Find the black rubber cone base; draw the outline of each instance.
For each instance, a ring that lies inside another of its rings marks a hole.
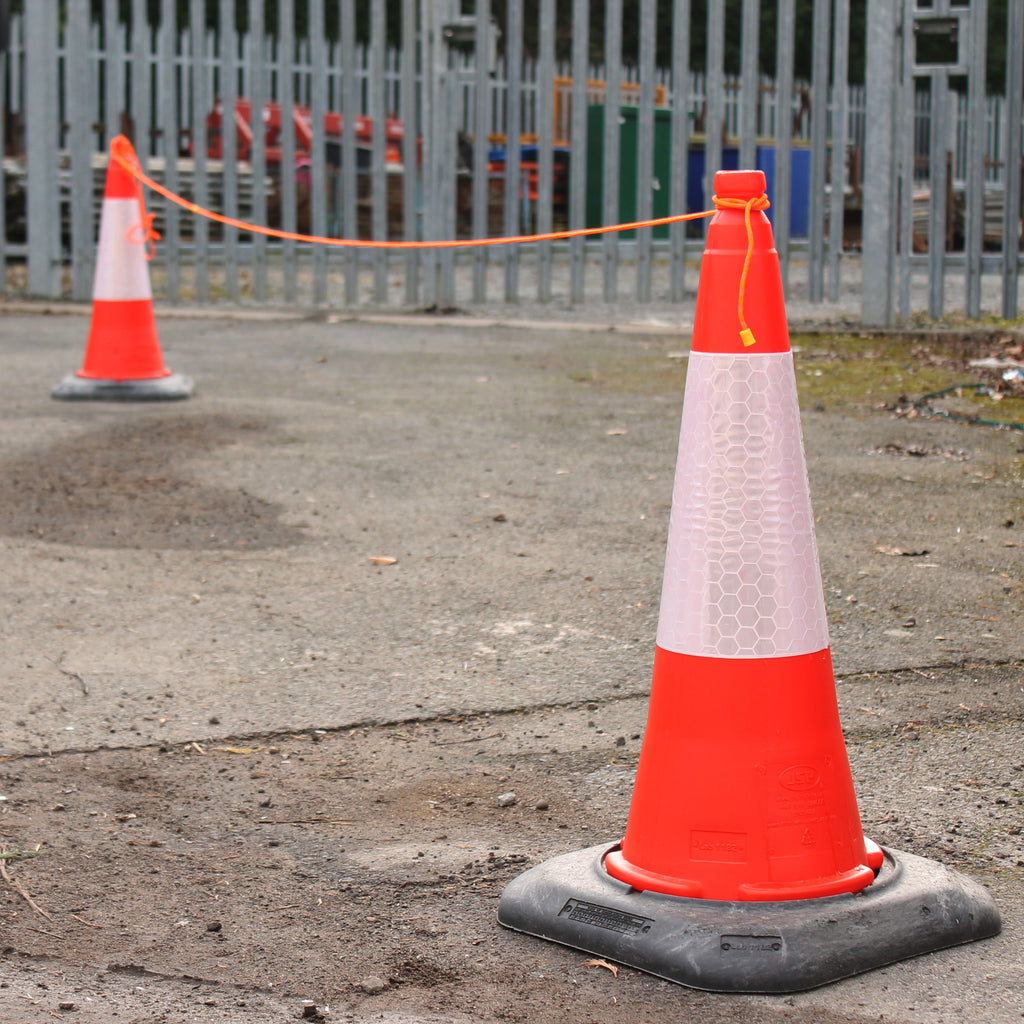
[[[860,894],[781,902],[732,902],[679,898],[651,892],[639,892],[609,875],[602,866],[605,854],[616,847],[600,846],[556,857],[533,868],[508,884],[499,903],[498,920],[505,927],[569,946],[690,987],[717,992],[778,993],[806,990],[916,955],[996,935],[1000,929],[1000,916],[987,892],[975,882],[930,860],[887,849],[884,864],[876,880]]]
[[[114,380],[87,378],[69,374],[51,393],[53,398],[67,400],[150,401],[180,400],[190,397],[193,392],[193,381],[175,372],[165,377],[129,380]]]

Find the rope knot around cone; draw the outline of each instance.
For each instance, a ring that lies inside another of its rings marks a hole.
[[[743,209],[748,246],[739,283],[738,300],[738,317],[740,325],[740,336],[745,347],[754,346],[756,340],[744,317],[744,303],[747,278],[754,247],[754,240],[751,219],[751,212],[767,210],[771,205],[767,195],[763,193],[746,199],[736,197],[713,195],[713,204],[716,210],[735,209]]]

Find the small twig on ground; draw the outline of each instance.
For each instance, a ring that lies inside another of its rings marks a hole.
[[[295,824],[329,824],[333,825],[346,824],[354,824],[358,822],[354,819],[309,818],[311,819],[300,819],[260,820],[260,824],[288,825]]]
[[[90,922],[75,914],[71,914],[71,917],[75,920],[88,927],[95,929],[101,929],[105,926]]]
[[[487,735],[470,737],[468,738],[445,741],[437,740],[432,740],[430,745],[440,746],[465,744],[479,742],[491,739],[499,739],[505,737],[501,731]]]
[[[0,847],[0,877],[9,885],[16,890],[34,911],[48,920],[53,921],[52,916],[38,906],[18,880],[11,875],[7,869],[6,860],[11,859],[23,859],[26,855],[35,857],[35,852],[9,851],[4,847]]]
[[[0,851],[0,861],[11,861],[31,858],[37,856],[39,850],[9,850],[3,847]]]

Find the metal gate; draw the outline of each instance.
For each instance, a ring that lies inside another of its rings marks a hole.
[[[1024,4],[1007,4],[1006,91],[994,111],[985,94],[988,0],[957,3],[952,0],[907,0],[902,5],[880,0],[868,4],[867,162],[865,166],[864,321],[886,325],[913,312],[912,283],[922,277],[927,289],[926,313],[933,318],[942,316],[951,300],[951,282],[962,288],[962,308],[969,319],[996,312],[1008,319],[1017,318],[1021,229],[1021,166],[1022,64],[1024,49]],[[1001,277],[1001,302],[983,311],[982,282],[984,273]],[[953,76],[967,77],[966,94],[951,91]]]

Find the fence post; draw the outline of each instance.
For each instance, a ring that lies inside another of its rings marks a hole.
[[[310,44],[310,119],[312,127],[309,150],[309,234],[323,238],[328,232],[328,185],[326,131],[326,118],[328,106],[328,52],[325,19],[325,6],[323,0],[310,0],[307,9]],[[312,243],[308,246],[311,251],[313,278],[313,305],[319,307],[326,306],[328,299],[328,248],[322,244]]]
[[[523,32],[523,5],[521,0],[510,0],[507,4],[506,39],[506,65],[507,69],[504,218],[504,229],[507,236],[517,235],[526,229],[522,216],[521,192],[528,196],[528,183],[521,169]],[[505,302],[518,302],[519,274],[519,246],[505,246]]]
[[[904,319],[909,317],[911,312],[912,262],[914,243],[914,205],[913,200],[916,154],[916,139],[920,109],[915,77],[912,73],[915,45],[913,27],[914,4],[905,2],[902,17],[902,83],[898,87],[900,96],[894,121],[894,157],[897,167],[895,172],[899,197],[894,217],[898,226],[898,244],[899,316]]]
[[[892,220],[893,194],[896,187],[893,102],[897,93],[897,41],[901,0],[867,0],[866,126],[863,199],[862,302],[862,320],[866,325],[890,327],[893,321],[894,227]]]
[[[829,42],[831,31],[831,0],[815,0],[813,11],[813,51],[811,93],[811,150],[809,250],[808,270],[809,276],[809,297],[811,302],[821,302],[824,294],[825,236],[825,190],[828,137],[827,133],[829,78]],[[834,159],[843,155],[833,152]]]
[[[724,58],[725,54],[725,4],[710,4],[707,9],[707,31],[705,93],[704,193],[704,207],[710,207],[714,190],[715,173],[722,168],[723,139],[726,121],[725,110]],[[709,222],[704,219],[701,223],[706,236]]]
[[[193,168],[193,201],[201,208],[209,207],[209,185],[207,173],[207,116],[212,106],[208,84],[206,10],[205,0],[191,0],[189,11],[190,58],[192,79],[191,135]],[[192,219],[194,263],[194,300],[201,302],[208,302],[210,295],[209,267],[210,255],[210,223],[204,216],[194,215]]]
[[[340,19],[340,39],[341,61],[344,75],[341,86],[342,134],[340,146],[340,191],[341,234],[343,238],[355,239],[359,237],[358,222],[356,148],[355,122],[359,108],[358,85],[356,78],[355,4],[342,4]],[[350,305],[358,304],[359,288],[360,250],[354,246],[344,250],[345,302]],[[283,92],[281,102],[284,106]]]
[[[834,12],[832,94],[833,98],[831,155],[828,262],[829,269],[828,286],[828,299],[834,303],[840,298],[840,269],[844,238],[845,189],[847,183],[846,154],[848,139],[849,94],[848,75],[849,17],[849,0],[836,0]]]
[[[795,0],[779,0],[776,65],[775,186],[775,194],[770,198],[774,206],[772,221],[775,243],[779,256],[784,292],[789,293],[790,238],[792,195],[792,150],[793,118],[792,103],[794,79],[795,19]]]
[[[388,240],[388,186],[386,162],[387,141],[386,136],[388,112],[384,85],[386,62],[385,50],[387,26],[387,13],[384,0],[374,0],[371,9],[371,35],[369,51],[369,72],[372,85],[369,91],[369,113],[373,128],[371,147],[372,169],[370,179],[372,202],[371,234],[375,240],[384,241]],[[374,250],[374,300],[381,305],[387,302],[389,250],[379,248]]]
[[[542,0],[539,12],[539,64],[536,95],[538,146],[538,192],[536,229],[538,233],[549,233],[553,228],[554,156],[553,149],[555,134],[552,99],[554,90],[556,10],[555,0]],[[538,302],[546,303],[552,300],[552,242],[540,242],[537,251]],[[481,50],[477,49],[478,59],[481,59]]]
[[[419,49],[418,8],[415,0],[402,0],[402,36],[400,114],[404,128],[402,148],[403,174],[403,236],[406,241],[420,240],[420,224],[422,212],[421,170],[419,158],[419,140],[421,129],[421,107],[417,98],[416,59]],[[420,254],[414,250],[408,250],[405,261],[405,300],[410,306],[418,301],[420,292]]]
[[[52,298],[60,297],[60,227],[57,168],[58,154],[57,57],[57,5],[33,3],[25,6],[25,42],[27,75],[29,79],[25,93],[28,249],[28,290],[30,294]]]
[[[220,80],[221,122],[220,133],[222,161],[222,210],[229,216],[237,218],[239,196],[238,136],[235,118],[237,94],[237,38],[235,29],[233,0],[221,0],[219,10],[218,33],[218,53],[221,71]],[[224,226],[221,233],[224,256],[225,296],[229,302],[237,303],[239,299],[239,244],[237,228]],[[258,132],[263,124],[250,113],[251,123]]]
[[[96,243],[94,227],[92,156],[95,136],[90,124],[89,98],[93,82],[90,72],[87,48],[72,45],[66,48],[66,119],[68,123],[68,144],[71,160],[71,261],[72,267],[71,296],[74,301],[87,301],[92,295],[94,267],[93,254]],[[89,0],[72,0],[67,7],[66,40],[88,38],[90,29]]]
[[[674,0],[673,10],[672,63],[671,161],[672,173],[670,208],[674,214],[689,212],[687,202],[690,123],[689,119],[690,43],[690,0]],[[686,222],[678,222],[670,226],[671,251],[670,262],[670,285],[672,302],[682,302],[685,297]]]
[[[760,0],[744,0],[742,11],[742,29],[739,116],[739,167],[744,169],[756,167],[757,151],[757,120],[759,93],[759,71],[758,67],[759,39]]]
[[[489,225],[490,184],[488,168],[490,103],[490,52],[488,36],[490,32],[490,0],[478,0],[476,7],[475,36],[475,106],[473,114],[472,203],[472,235],[477,238],[485,238],[490,234]],[[487,248],[480,246],[473,250],[473,302],[486,301],[486,279],[489,256]]]
[[[572,78],[571,97],[571,137],[572,151],[578,154],[587,152],[587,111],[586,106],[588,49],[589,45],[589,0],[573,0]],[[586,204],[587,170],[584,160],[574,159],[570,161],[569,227],[574,230],[584,228],[586,220]],[[585,291],[585,244],[583,238],[577,236],[570,240],[570,303],[583,302]]]
[[[638,134],[636,220],[649,220],[653,213],[653,199],[655,131],[654,90],[656,28],[656,6],[654,0],[642,0],[640,12],[640,26],[639,63],[640,87],[638,118]],[[649,302],[651,297],[652,228],[641,228],[636,233],[636,251],[637,277],[636,298],[642,302]]]
[[[965,225],[966,287],[965,306],[967,318],[976,319],[981,315],[982,256],[984,229],[986,122],[986,68],[987,0],[972,0],[968,63],[967,180],[965,203]],[[1007,50],[1019,47],[1020,37],[1014,43],[1011,36]]]
[[[151,50],[150,32],[145,0],[132,0],[131,96],[131,114],[133,126],[132,141],[141,164],[145,168],[149,166],[149,160],[152,150],[151,117],[151,90],[149,57]]]
[[[1006,97],[1006,141],[1005,196],[1002,239],[1003,253],[1002,284],[1002,314],[1005,319],[1016,319],[1018,312],[1018,287],[1021,204],[1022,86],[1024,82],[1024,56],[1018,47],[1007,46]],[[1024,34],[1024,4],[1010,4],[1008,11],[1007,40],[1020,39]]]
[[[622,67],[621,63],[623,0],[606,0],[605,41],[605,95],[603,153],[603,226],[620,223],[620,158],[621,154],[620,125],[622,98]],[[618,296],[619,237],[617,232],[609,232],[602,235],[603,255],[603,297],[606,302],[615,302]]]

